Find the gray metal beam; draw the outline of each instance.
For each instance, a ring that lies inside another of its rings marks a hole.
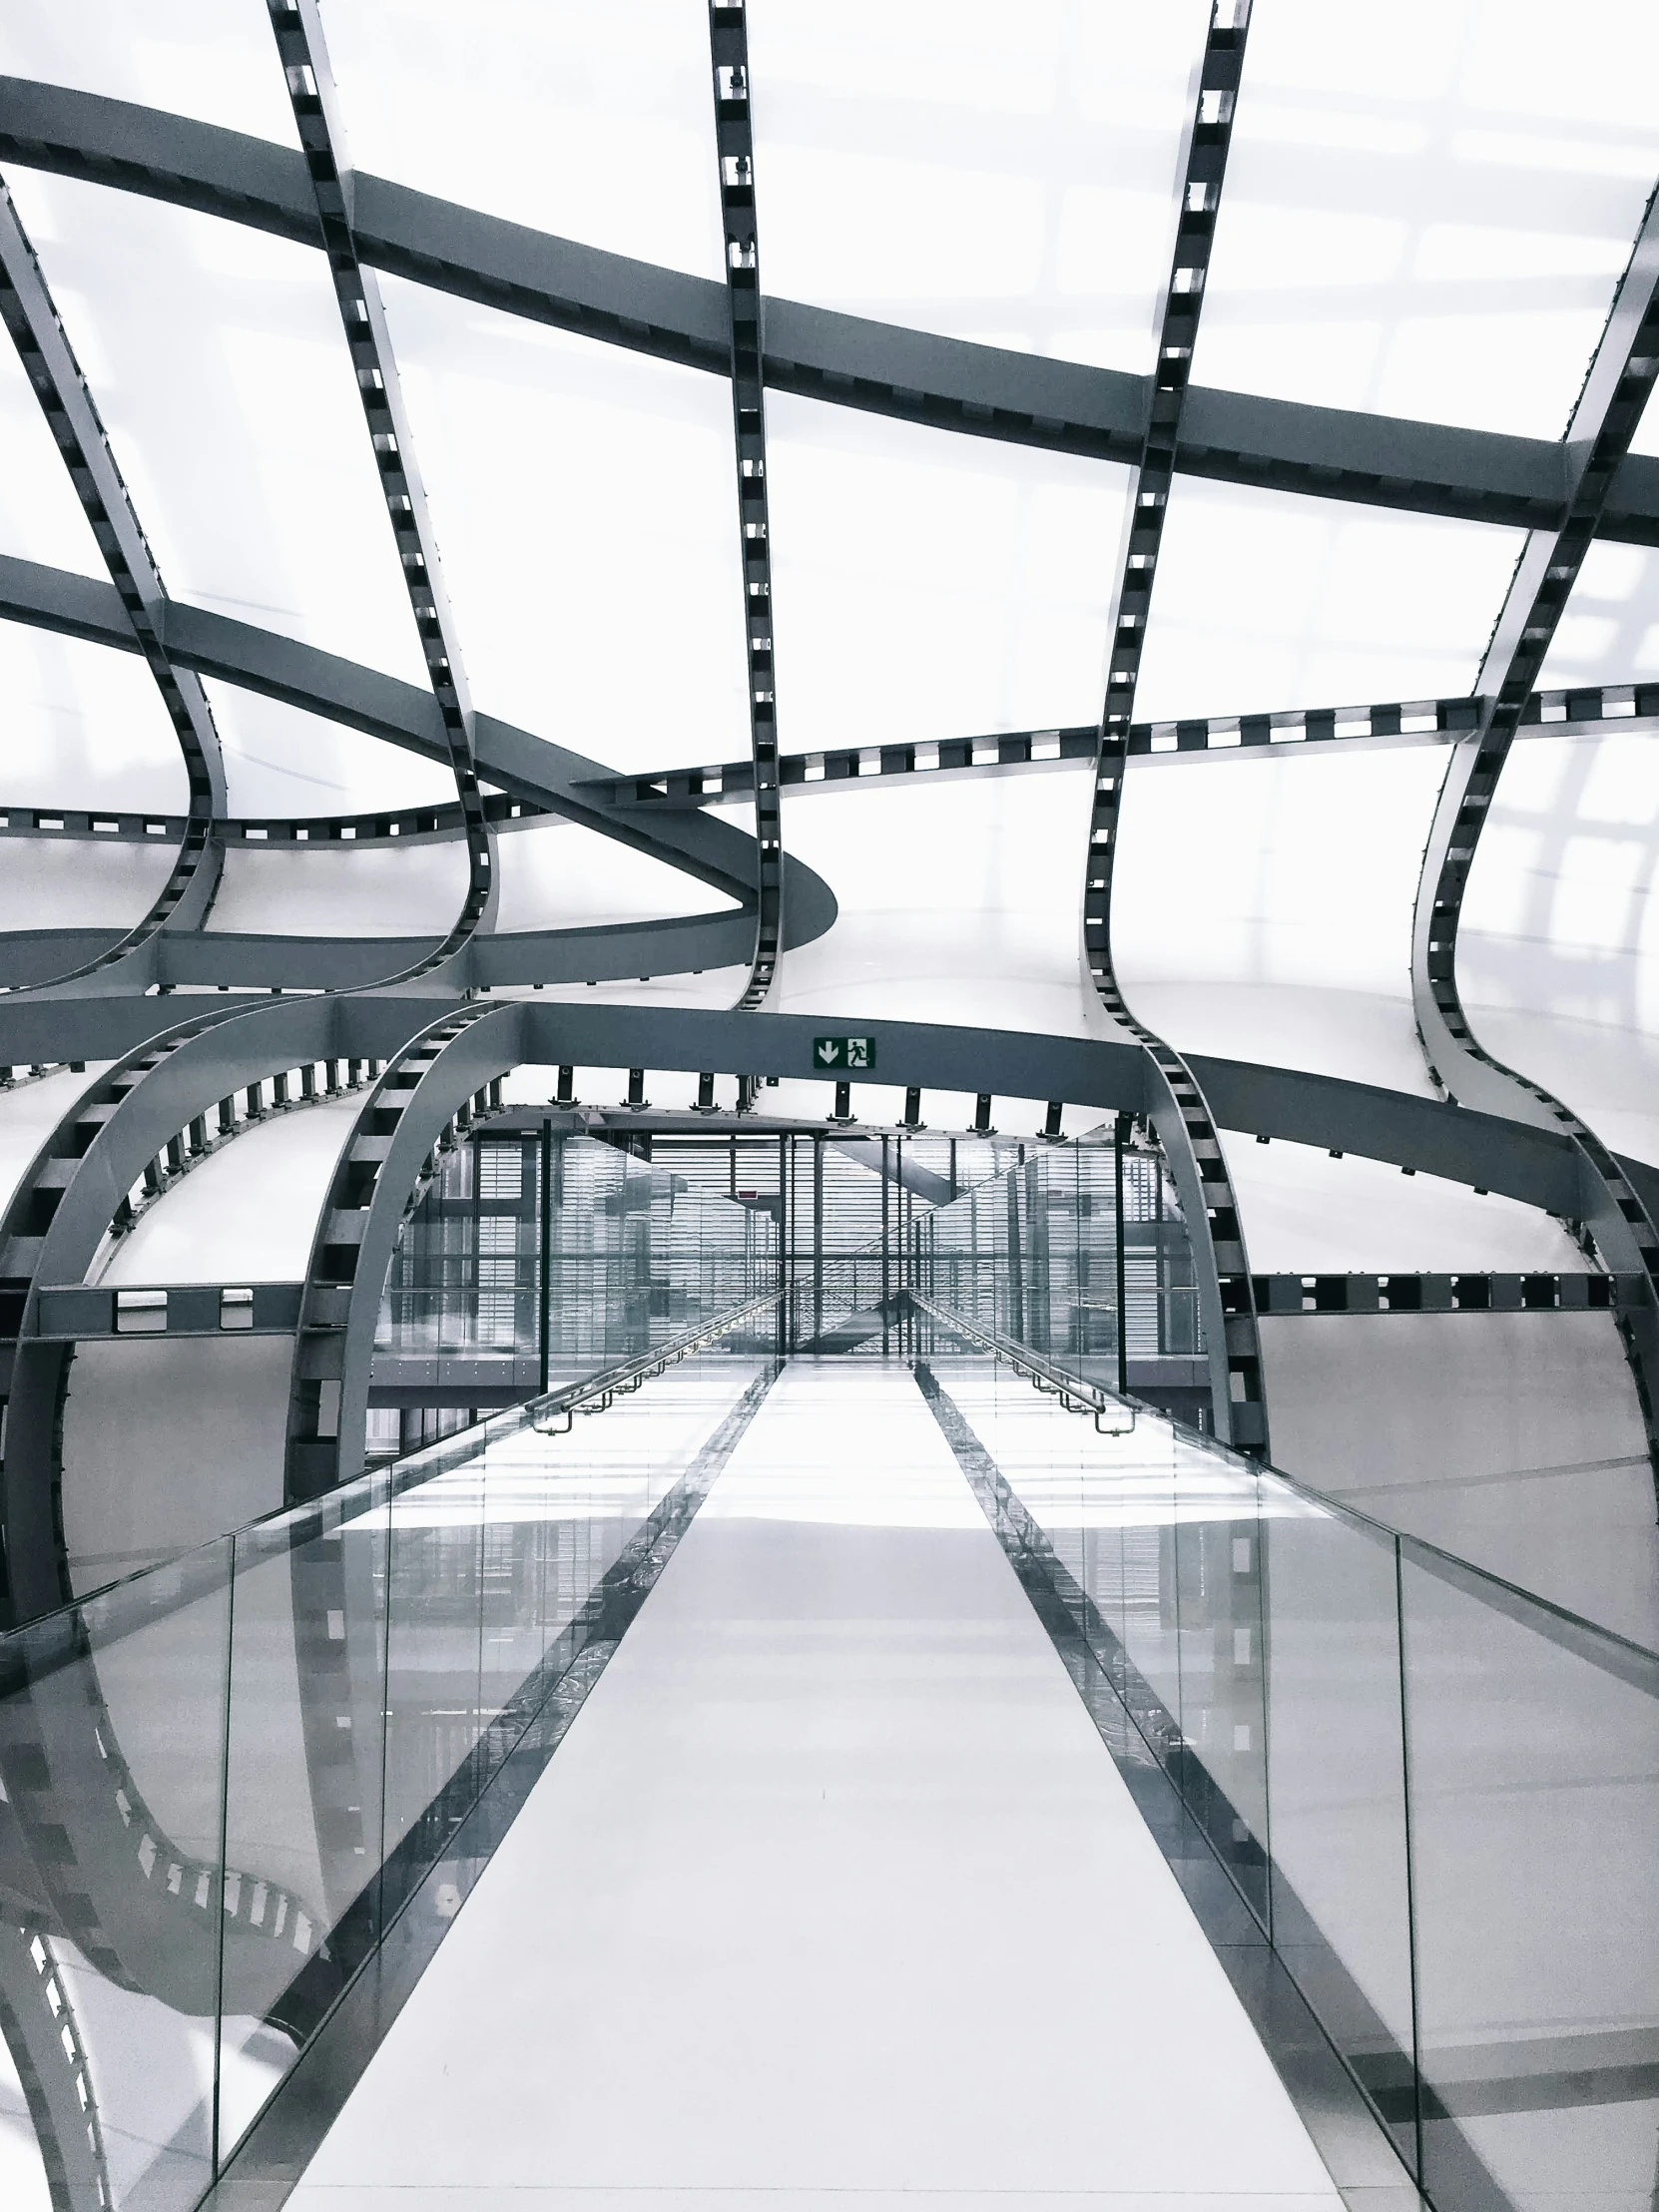
[[[439,947],[396,980],[410,980],[462,950],[478,929],[488,926],[498,900],[493,840],[478,782],[473,711],[376,276],[359,259],[352,223],[355,189],[316,0],[269,0],[269,12],[310,183],[320,232],[406,589],[441,722],[445,750],[465,819],[470,878],[462,909]]]
[[[1217,1433],[1250,1451],[1270,1449],[1263,1366],[1244,1228],[1215,1119],[1194,1071],[1170,1045],[1135,1016],[1118,984],[1112,950],[1111,907],[1115,847],[1138,676],[1168,501],[1172,487],[1194,348],[1248,31],[1249,0],[1227,7],[1212,0],[1208,33],[1196,74],[1194,101],[1179,178],[1174,256],[1160,319],[1150,411],[1129,492],[1113,602],[1106,692],[1101,720],[1083,900],[1082,937],[1088,970],[1107,1013],[1141,1041],[1168,1094],[1154,1120],[1188,1218],[1213,1382]]]
[[[738,1003],[750,1009],[764,1005],[772,989],[782,948],[786,864],[782,830],[765,422],[764,337],[745,0],[708,0],[718,174],[725,258],[739,529],[742,555],[749,710],[758,868],[756,930],[750,977]]]
[[[1461,1002],[1455,969],[1464,892],[1502,769],[1590,546],[1614,480],[1659,377],[1659,195],[1654,192],[1566,432],[1567,505],[1559,526],[1531,534],[1523,549],[1476,681],[1481,705],[1475,729],[1453,750],[1426,844],[1413,917],[1411,988],[1419,1038],[1433,1080],[1459,1102],[1564,1132],[1578,1151],[1584,1194],[1581,1218],[1620,1289],[1618,1322],[1641,1400],[1656,1484],[1659,1489],[1659,1228],[1642,1197],[1594,1131],[1554,1094],[1487,1054],[1475,1037]]]
[[[338,722],[442,764],[448,759],[436,700],[427,691],[283,636],[172,600],[164,622],[168,649],[179,664]],[[635,848],[742,900],[754,895],[754,840],[735,824],[696,814],[652,824],[608,805],[594,788],[615,780],[602,764],[481,713],[476,718],[478,768],[487,782]],[[69,572],[0,555],[0,616],[133,652],[137,648],[112,587]],[[794,870],[786,943],[813,941],[835,918],[834,898],[823,878],[799,861]]]
[[[51,980],[68,982],[119,968],[141,983],[149,980],[154,939],[165,925],[199,926],[217,889],[222,855],[214,825],[226,813],[224,767],[219,737],[200,677],[173,664],[161,632],[165,589],[88,385],[54,305],[39,264],[5,184],[0,180],[0,311],[102,554],[132,635],[163,700],[186,766],[190,807],[169,878],[145,915],[115,943]]]
[[[1150,379],[908,330],[788,300],[765,301],[766,379],[772,387],[973,435],[1134,463],[1141,449],[1152,395]],[[1547,441],[1197,388],[1188,395],[1178,469],[1211,480],[1527,528],[1552,526],[1566,503],[1562,448]],[[720,284],[568,242],[362,174],[357,177],[353,228],[360,256],[376,268],[504,310],[724,375],[731,364],[727,305]],[[269,142],[146,108],[22,79],[0,79],[0,159],[192,207],[307,244],[314,243],[303,157]],[[1629,455],[1616,469],[1598,534],[1634,543],[1659,544],[1659,459]]]

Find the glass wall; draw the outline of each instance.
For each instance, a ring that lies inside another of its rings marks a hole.
[[[545,1140],[539,1131],[474,1136],[440,1157],[432,1183],[408,1224],[389,1273],[376,1340],[376,1381],[383,1391],[418,1392],[422,1380],[436,1386],[432,1403],[450,1402],[446,1360],[463,1360],[478,1402],[548,1388],[639,1353],[776,1286],[778,1243],[775,1216],[616,1147],[549,1127]],[[423,1362],[414,1376],[400,1363]]]
[[[1163,1162],[1156,1155],[1106,1141],[1021,1149],[1023,1161],[930,1214],[918,1224],[917,1285],[931,1297],[985,1329],[1039,1354],[1054,1366],[1108,1388],[1117,1388],[1129,1363],[1200,1356],[1204,1350],[1190,1240]]]

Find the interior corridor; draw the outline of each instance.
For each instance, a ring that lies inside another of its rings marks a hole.
[[[1098,2204],[1115,2212],[1339,2212],[1329,2175],[906,1368],[801,1361],[786,1368],[289,2202],[319,2212],[554,2206],[895,2205],[921,2196],[959,2205]]]

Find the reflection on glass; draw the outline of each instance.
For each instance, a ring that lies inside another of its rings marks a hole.
[[[4,1783],[7,1913],[0,1952],[0,2020],[54,2192],[79,2205],[190,2207],[212,2178],[225,1701],[231,1544],[226,1540],[9,1636],[0,1647],[0,1782]]]
[[[5,2212],[189,2212],[284,2076],[401,1905],[449,1853],[477,1794],[569,1671],[610,1647],[639,1563],[702,1490],[691,1474],[705,1445],[765,1371],[741,1352],[716,1349],[555,1436],[514,1413],[147,1573],[0,1640],[0,2199]]]
[[[1021,1561],[1039,1558],[1152,1754],[1165,1769],[1413,2173],[1444,2212],[1647,2212],[1659,2153],[1659,1659],[1143,1410],[1132,1435],[1104,1437],[997,1360],[932,1355],[925,1383],[984,1449],[986,1511]],[[1011,1184],[991,1186],[1000,1222]]]

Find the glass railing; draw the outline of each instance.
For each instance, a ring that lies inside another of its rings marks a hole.
[[[1173,1781],[1437,2212],[1561,2212],[1649,2207],[1659,2162],[1659,1657],[1144,1410],[1131,1433],[1104,1440],[994,1359],[955,1357],[938,1328],[923,1386],[942,1390],[941,1417],[963,1421],[995,1470],[981,1492],[1007,1541],[1034,1551],[1155,1757]]]
[[[775,1365],[719,1346],[776,1331],[776,1298],[728,1315],[584,1385],[587,1404],[618,1403],[603,1419],[583,1419],[577,1390],[519,1408],[296,1509],[279,1513],[0,1639],[0,2203],[9,2212],[187,2212],[207,2188],[416,1887],[446,1864],[467,1811],[540,1708],[613,1644],[646,1563],[695,1507],[712,1450],[765,1389]],[[667,1371],[633,1399],[649,1365]]]

